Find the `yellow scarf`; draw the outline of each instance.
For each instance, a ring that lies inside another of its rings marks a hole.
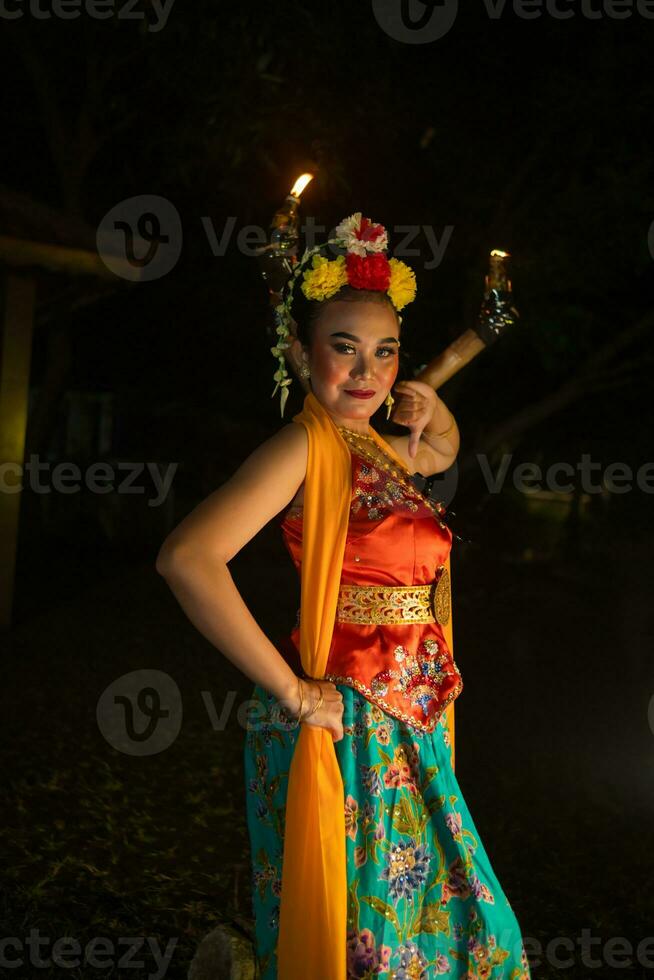
[[[287,794],[278,951],[278,980],[346,980],[347,893],[344,788],[331,734],[325,729],[301,724],[290,768]],[[303,408],[292,420],[305,426],[308,434],[308,458],[303,507],[303,545],[301,570],[300,655],[304,672],[315,679],[324,676],[333,633],[347,533],[351,495],[351,460],[348,447],[330,415],[311,391],[305,397]],[[382,449],[406,471],[406,464],[387,442],[370,427],[370,433]]]

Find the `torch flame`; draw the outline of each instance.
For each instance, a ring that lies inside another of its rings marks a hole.
[[[290,192],[291,196],[299,198],[302,193],[310,181],[312,180],[314,175],[311,173],[304,173],[296,180]]]
[[[495,250],[495,249],[490,252],[491,257],[494,257],[505,258],[510,256],[510,254],[500,250]]]

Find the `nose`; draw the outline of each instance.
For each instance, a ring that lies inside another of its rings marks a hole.
[[[360,351],[359,353],[352,371],[352,377],[357,378],[367,379],[374,377],[374,367],[373,354],[368,355]]]

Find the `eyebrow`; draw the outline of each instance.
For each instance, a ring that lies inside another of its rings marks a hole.
[[[352,334],[345,332],[336,332],[331,334],[330,333],[330,337],[343,337],[360,343],[360,338]],[[400,344],[396,337],[388,337],[382,339],[377,342],[380,343],[393,343]]]

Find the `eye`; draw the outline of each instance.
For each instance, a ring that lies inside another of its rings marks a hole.
[[[353,351],[354,349],[351,345],[344,343],[338,343],[333,345],[335,350],[342,353],[348,353]],[[386,347],[380,347],[377,352],[378,356],[381,352],[384,360],[388,356],[392,356],[396,352],[394,348]]]

